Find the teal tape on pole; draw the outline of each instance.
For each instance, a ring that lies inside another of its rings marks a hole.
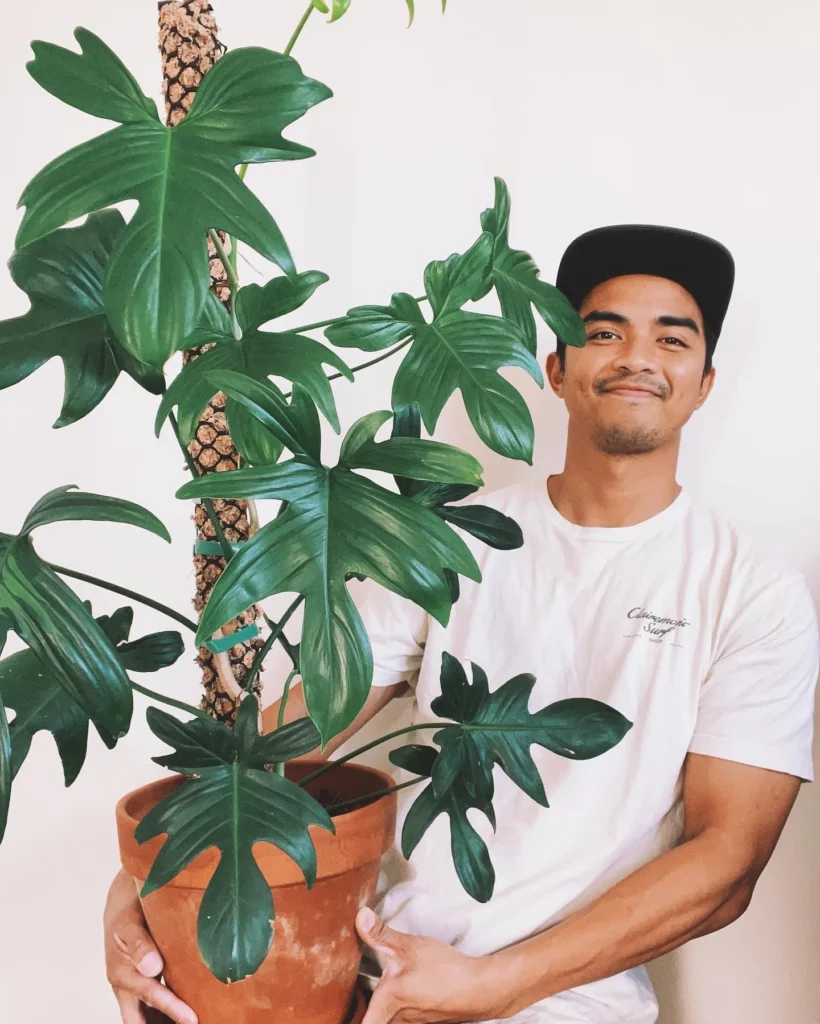
[[[205,641],[204,646],[208,648],[212,653],[219,654],[223,653],[233,647],[233,646],[246,640],[254,638],[259,635],[259,630],[257,624],[253,623],[228,636]]]

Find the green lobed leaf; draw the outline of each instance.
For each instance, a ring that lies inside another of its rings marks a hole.
[[[122,665],[111,642],[80,600],[36,553],[28,537],[22,536],[11,540],[0,557],[0,615],[36,655],[56,681],[87,714],[104,736],[109,735],[111,743],[128,731],[133,706],[131,687]]]
[[[72,785],[83,766],[86,755],[89,717],[58,682],[54,676],[32,650],[23,650],[0,661],[0,700],[17,713],[10,727],[12,762],[12,776],[16,777],[29,752],[33,737],[39,731],[49,731],[53,735],[63,767],[65,786]],[[133,608],[123,607],[112,614],[97,616],[96,621],[113,646],[128,639],[133,616]],[[109,747],[116,745],[116,738],[104,732],[102,737]],[[122,661],[121,648],[118,652]]]
[[[430,262],[425,272],[425,289],[436,318],[460,310],[462,306],[472,298],[487,272],[493,252],[493,237],[489,232],[485,232],[465,254],[453,254],[447,260]]]
[[[66,485],[54,489],[42,497],[30,511],[23,525],[20,536],[25,536],[37,528],[51,523],[71,520],[121,523],[139,527],[156,535],[170,543],[171,539],[167,529],[155,515],[140,505],[122,499],[76,490],[76,485]]]
[[[308,271],[291,277],[278,277],[269,281],[263,286],[252,284],[240,288],[236,296],[237,316],[244,333],[285,315],[303,306],[320,286],[330,280],[326,274],[316,271]]]
[[[504,317],[518,324],[531,353],[536,353],[536,330],[532,307],[536,309],[544,321],[565,344],[583,346],[586,340],[586,332],[580,316],[565,296],[554,286],[540,279],[540,272],[529,253],[511,248],[509,242],[510,198],[506,183],[498,176],[495,180],[495,205],[483,213],[481,220],[482,228],[493,236],[492,262],[484,281],[476,293],[477,298],[495,286]]]
[[[177,631],[163,631],[149,634],[132,642],[120,644],[116,649],[125,670],[141,673],[152,673],[172,665],[184,654],[185,646],[181,634]]]
[[[247,375],[226,370],[206,375],[212,386],[211,390],[221,389],[225,394],[243,407],[278,440],[295,454],[307,457],[318,464],[321,453],[311,447],[314,438],[303,437],[299,419],[293,416],[291,409],[279,392],[268,384],[257,381]]]
[[[160,394],[165,388],[162,374],[131,356],[117,341],[107,317],[103,301],[103,278],[109,255],[126,224],[118,210],[106,210],[92,214],[78,227],[60,229],[17,251],[8,263],[13,281],[30,298],[31,308],[24,315],[0,322],[0,391],[24,380],[50,359],[58,356],[64,364],[65,383],[61,414],[53,426],[62,427],[78,421],[99,405],[123,371],[152,394]]]
[[[389,411],[368,414],[361,418],[351,428],[344,441],[339,458],[339,465],[352,469],[365,469],[396,473],[406,478],[427,481],[439,481],[479,486],[483,484],[481,464],[471,455],[453,446],[429,440],[395,436],[381,442],[375,442],[375,434],[390,415]]]
[[[82,50],[80,54],[43,41],[34,41],[31,45],[36,58],[27,64],[28,72],[44,89],[64,102],[94,116],[120,122],[148,120],[155,121],[158,116],[155,102],[142,93],[137,82],[107,45],[91,32],[80,27],[73,33]]]
[[[158,724],[168,738],[180,738],[174,758],[183,772],[192,776],[148,813],[135,832],[138,843],[165,833],[166,837],[142,890],[143,898],[174,878],[202,852],[214,846],[220,851],[220,862],[203,898],[198,919],[198,941],[204,961],[215,976],[224,982],[240,981],[256,972],[264,960],[272,942],[275,911],[270,891],[252,853],[256,842],[268,842],[282,850],[299,865],[310,888],[316,877],[316,854],[308,829],[312,824],[334,832],[332,819],[316,800],[289,780],[255,766],[260,744],[256,726],[259,705],[254,697],[243,701],[238,710],[232,760],[193,768],[182,765],[188,754],[201,761],[215,743],[216,733],[200,719],[174,727],[154,714],[152,728]]]
[[[339,422],[333,393],[323,368],[324,364],[332,366],[350,379],[351,371],[345,362],[334,352],[311,338],[294,334],[278,334],[255,331],[247,333],[241,342],[201,330],[193,339],[198,343],[216,342],[215,346],[186,365],[169,387],[160,405],[155,424],[157,434],[172,409],[178,406],[181,437],[187,443],[192,438],[204,409],[213,396],[215,375],[241,374],[268,388],[273,387],[281,397],[277,387],[268,379],[272,376],[284,378],[303,387],[337,433]],[[233,399],[229,398],[226,408],[229,418]]]
[[[530,752],[534,743],[565,757],[577,760],[600,756],[621,741],[632,725],[621,713],[601,702],[585,698],[573,698],[550,705],[536,712],[530,712],[528,704],[536,678],[529,674],[519,674],[491,693],[485,673],[473,663],[473,683],[469,683],[463,668],[457,659],[445,652],[442,659],[441,695],[433,701],[432,710],[440,717],[454,720],[459,726],[447,726],[433,737],[441,749],[433,770],[433,786],[437,795],[444,795],[455,779],[462,779],[468,791],[479,800],[491,801],[493,790],[492,768],[496,762],[515,784],[542,806],[548,806],[543,784]]]
[[[277,593],[300,593],[306,597],[301,650],[301,670],[310,717],[316,722],[324,743],[347,727],[364,704],[372,679],[372,655],[365,628],[345,585],[349,574],[367,575],[392,591],[420,605],[442,623],[446,623],[452,604],[444,570],[449,567],[473,579],[480,579],[478,567],[464,542],[432,512],[344,467],[328,468],[297,458],[285,463],[199,478],[186,484],[177,494],[183,498],[214,497],[273,498],[287,503],[276,519],[263,527],[235,556],[213,590],[201,620],[196,642],[201,642],[246,607]]]
[[[236,165],[309,157],[313,151],[282,138],[282,130],[331,94],[326,87],[305,77],[294,59],[259,47],[232,50],[217,62],[200,85],[190,111],[180,124],[170,129],[137,105],[117,105],[123,124],[71,150],[47,165],[27,186],[20,201],[27,208],[18,233],[18,248],[36,241],[71,220],[122,200],[136,199],[139,209],[117,240],[107,265],[104,286],[105,306],[116,335],[130,354],[159,369],[197,325],[210,287],[206,237],[208,228],[226,231],[278,265],[288,275],[295,273],[291,256],[277,223],[235,172]],[[84,32],[83,82],[65,74],[74,53],[55,46],[40,47],[29,70],[44,87],[66,102],[99,105],[87,92],[94,76],[129,78],[128,72],[96,36]]]
[[[426,322],[418,302],[407,293],[395,293],[389,306],[360,306],[349,310],[345,318],[330,326],[324,332],[327,339],[333,344],[340,347],[352,347],[367,351],[380,351],[402,341],[411,336],[418,327]]]

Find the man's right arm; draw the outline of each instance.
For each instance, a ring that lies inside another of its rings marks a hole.
[[[149,1024],[157,1018],[149,1015],[152,1008],[177,1024],[198,1024],[195,1013],[158,980],[164,968],[162,958],[147,929],[134,880],[123,869],[116,875],[109,892],[104,917],[105,949],[107,976],[119,1004],[123,1024]],[[394,698],[405,694],[409,684],[401,682],[390,686],[373,688],[362,710],[349,728],[332,740],[322,753],[317,749],[309,757],[327,758],[362,728]],[[285,724],[308,715],[302,688],[299,684],[290,691],[283,718]],[[280,701],[263,710],[263,733],[271,732],[278,726]]]

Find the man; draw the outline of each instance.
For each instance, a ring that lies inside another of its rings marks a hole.
[[[812,698],[819,668],[816,614],[802,577],[763,558],[717,515],[693,502],[674,480],[682,427],[712,392],[712,358],[733,287],[734,263],[725,247],[701,234],[650,226],[614,226],[582,234],[565,252],[556,281],[587,323],[587,346],[550,353],[546,366],[553,391],[566,402],[569,424],[565,470],[545,481],[517,483],[482,498],[522,526],[525,546],[511,553],[475,546],[484,582],[462,581],[462,594],[445,629],[410,603],[366,583],[358,595],[374,648],[375,685],[362,715],[337,746],[410,684],[414,686],[418,718],[430,720],[443,650],[484,667],[494,688],[521,671],[537,676],[531,708],[573,695],[603,699],[635,723],[620,745],[592,762],[569,762],[533,747],[551,806],[541,808],[496,772],[497,834],[484,830],[496,872],[495,896],[482,906],[464,893],[451,866],[446,816],[438,819],[407,864],[388,857],[388,884],[376,914],[363,909],[356,924],[382,967],[364,1024],[429,1024],[513,1019],[517,1024],[650,1024],[658,1018],[656,1001],[642,964],[694,938],[724,927],[743,914],[804,780],[811,780]],[[107,915],[109,975],[127,1024],[141,1023],[140,1002],[157,1007],[182,1024],[196,1017],[156,981],[162,962],[146,933],[130,879],[120,877],[112,888]],[[299,698],[288,705],[289,719],[305,713]]]

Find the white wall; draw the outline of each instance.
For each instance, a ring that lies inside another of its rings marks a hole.
[[[805,0],[692,0],[684,5],[642,0],[451,0],[447,18],[439,18],[437,0],[418,0],[417,26],[405,32],[402,0],[354,0],[349,16],[332,28],[312,21],[296,51],[307,72],[331,84],[337,95],[290,132],[320,151],[312,162],[252,169],[249,180],[277,214],[301,268],[325,269],[332,281],[315,297],[309,320],[338,314],[354,303],[386,301],[392,290],[418,290],[423,265],[473,241],[479,212],[491,202],[493,173],[506,176],[514,199],[513,243],[531,248],[550,280],[564,246],[581,231],[606,223],[637,221],[674,224],[714,234],[731,248],[737,259],[737,288],[718,352],[718,388],[687,434],[680,478],[805,571],[820,598],[820,474],[817,463],[818,277],[817,131],[820,7]],[[139,720],[113,755],[93,741],[83,776],[66,794],[50,737],[41,736],[15,787],[9,832],[0,854],[0,1019],[15,1023],[111,1022],[116,1010],[103,978],[99,920],[106,885],[117,863],[112,807],[120,794],[159,773],[147,758],[158,750]],[[52,525],[37,537],[41,554],[147,591],[184,610],[191,591],[189,507],[174,500],[183,462],[168,436],[153,440],[154,401],[124,380],[100,409],[78,426],[52,433],[62,390],[57,362],[0,397],[2,447],[0,529],[13,530],[40,493],[63,482],[142,501],[166,520],[175,546],[118,526]],[[658,966],[664,1024],[817,1024],[820,1003],[820,878],[815,851],[820,837],[820,799],[815,788],[806,787],[749,914],[733,928],[689,947]],[[18,218],[14,205],[25,183],[47,160],[101,128],[40,91],[24,72],[28,41],[35,36],[68,45],[76,22],[97,31],[119,52],[149,91],[159,83],[154,2],[42,1],[18,5],[5,26],[4,62],[0,65],[5,125],[0,252],[9,254]],[[216,0],[225,43],[282,46],[302,10],[301,0]],[[517,376],[540,428],[535,474],[561,468],[564,410],[522,374]],[[439,437],[468,446],[483,459],[490,487],[528,472],[481,449],[456,398],[443,415]],[[345,382],[336,392],[344,421],[388,404],[390,372],[380,365],[355,388]],[[198,676],[188,656],[159,681],[169,692],[195,702]],[[3,318],[24,311],[26,300],[4,277],[0,282]],[[162,628],[161,617],[138,610],[138,630]],[[114,608],[107,596],[87,589],[98,610]]]

